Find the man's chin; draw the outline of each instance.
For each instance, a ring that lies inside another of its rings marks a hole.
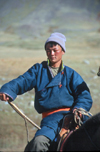
[[[54,64],[57,62],[54,60],[50,60],[51,63]]]

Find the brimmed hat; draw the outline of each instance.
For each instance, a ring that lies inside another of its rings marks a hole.
[[[62,33],[54,32],[56,33],[52,33],[45,43],[45,47],[46,49],[46,45],[47,43],[52,41],[58,43],[63,49],[65,53],[66,51],[66,50],[65,46],[66,38]]]

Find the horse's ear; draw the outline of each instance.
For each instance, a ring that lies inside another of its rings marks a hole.
[[[97,75],[100,76],[100,65],[99,68]]]

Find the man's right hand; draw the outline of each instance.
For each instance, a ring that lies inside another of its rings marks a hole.
[[[0,100],[5,101],[9,101],[10,98],[5,94],[4,93],[0,93]]]

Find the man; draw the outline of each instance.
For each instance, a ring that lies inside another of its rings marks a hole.
[[[41,129],[36,132],[35,136],[32,140],[27,146],[25,150],[28,151],[48,151],[50,145],[54,140],[57,136],[61,128],[64,116],[69,113],[71,113],[77,108],[82,108],[86,110],[87,111],[89,111],[92,105],[92,99],[88,88],[86,84],[80,75],[74,70],[68,67],[63,64],[62,57],[66,51],[65,44],[66,39],[64,35],[60,33],[52,33],[45,43],[45,48],[48,59],[48,60],[41,63],[41,64],[37,63],[34,65],[26,72],[24,74],[2,86],[0,92],[0,99],[6,101],[10,100],[13,101],[17,96],[22,94],[34,88],[35,88],[35,109],[36,109],[38,113],[42,113]]]

